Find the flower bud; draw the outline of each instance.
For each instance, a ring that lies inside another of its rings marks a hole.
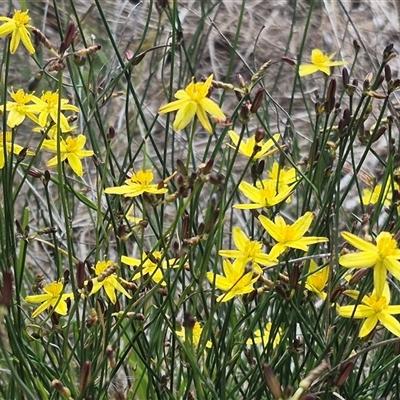
[[[8,270],[3,272],[3,279],[1,291],[0,305],[1,305],[8,308],[11,304],[13,293],[12,286],[13,288],[13,274],[11,270]]]
[[[53,48],[52,44],[50,42],[42,32],[38,29],[34,28],[33,30],[32,28],[32,33],[34,34],[36,39],[45,46],[48,50],[52,50]]]
[[[61,381],[57,380],[53,380],[51,383],[51,385],[56,391],[60,393],[60,395],[64,398],[69,399],[71,398],[71,394],[70,390],[63,385]]]
[[[385,65],[384,71],[385,77],[386,82],[387,82],[391,81],[392,77],[392,74],[391,69],[389,65]]]
[[[263,368],[265,381],[272,395],[276,400],[281,399],[283,398],[283,394],[282,389],[277,379],[270,366],[266,364],[264,364]]]
[[[87,387],[91,380],[91,372],[92,374],[91,367],[91,362],[89,361],[85,361],[82,366],[80,376],[79,382],[80,394],[84,393]]]
[[[250,113],[254,114],[257,112],[261,105],[264,97],[265,90],[262,88],[260,88],[256,93],[253,101],[250,108]]]
[[[37,89],[37,88],[39,84],[42,79],[43,75],[43,71],[38,71],[30,80],[28,83],[28,88],[27,88],[29,92],[32,92]]]
[[[345,66],[342,70],[342,82],[344,87],[346,88],[349,84],[350,82],[348,69]]]

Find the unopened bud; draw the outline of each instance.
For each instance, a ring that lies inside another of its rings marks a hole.
[[[107,140],[110,141],[115,138],[116,134],[115,128],[112,126],[110,126],[107,134]]]
[[[13,291],[12,292],[13,280],[13,274],[11,270],[6,270],[8,271],[3,272],[2,278],[3,278],[1,293],[0,304],[5,307],[9,308],[11,304]]]
[[[68,399],[72,398],[71,397],[71,393],[70,390],[63,385],[61,381],[57,380],[53,380],[51,384],[54,389],[58,392],[59,392],[62,397]]]
[[[264,373],[264,377],[266,384],[271,392],[271,393],[275,400],[281,399],[283,398],[283,394],[282,389],[277,379],[270,366],[266,364],[264,364],[263,369]]]
[[[387,82],[391,81],[392,77],[392,74],[391,69],[389,65],[385,65],[384,71],[385,77],[386,82]]]
[[[89,361],[85,361],[82,366],[81,370],[79,383],[80,393],[83,394],[84,392],[91,380],[91,372],[92,374],[91,367],[91,362]]]
[[[392,43],[385,47],[385,48],[383,52],[383,57],[382,62],[386,64],[387,63],[392,59],[396,57],[396,53],[393,51],[394,45],[393,43]]]
[[[253,101],[250,108],[250,113],[254,114],[257,112],[261,105],[264,97],[265,90],[262,88],[260,88],[256,93]]]
[[[243,88],[247,87],[247,83],[246,82],[241,74],[237,74],[236,77],[239,87],[243,89]]]
[[[343,385],[347,380],[349,376],[352,371],[354,366],[354,362],[347,362],[341,367],[338,379],[337,378],[336,385],[339,387]]]
[[[53,48],[52,44],[50,42],[42,32],[38,29],[34,28],[33,30],[32,28],[32,32],[35,36],[37,40],[45,46],[48,50],[52,50]]]
[[[39,84],[42,79],[43,75],[43,71],[38,71],[30,80],[28,83],[28,87],[27,88],[29,92],[36,90]]]
[[[343,86],[346,88],[348,84],[349,86],[350,81],[348,69],[345,66],[342,70],[342,80]]]
[[[65,34],[64,41],[61,43],[58,54],[62,56],[72,43],[75,36],[76,28],[76,26],[74,22],[70,22],[68,26]]]
[[[77,273],[77,280],[76,278],[78,290],[84,288],[85,274],[85,266],[83,262],[81,261],[79,261],[77,265],[77,270],[76,275]]]
[[[101,49],[102,47],[102,46],[98,44],[99,45],[88,46],[90,47],[86,48],[80,50],[75,53],[75,55],[80,56],[86,56],[95,53]]]

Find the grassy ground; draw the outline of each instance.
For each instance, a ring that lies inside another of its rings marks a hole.
[[[396,46],[399,30],[398,3],[389,1],[168,1],[130,2],[36,1],[0,2],[0,18],[2,132],[0,143],[0,399],[323,399],[397,399],[400,325],[396,315],[400,313],[399,208],[398,56]],[[28,30],[35,49],[31,51],[29,37],[15,49],[15,36],[24,34],[25,24],[14,10],[29,10]],[[31,100],[15,108],[16,94],[22,88]],[[323,61],[309,60],[314,50],[321,49]],[[167,108],[177,98],[190,100]]]

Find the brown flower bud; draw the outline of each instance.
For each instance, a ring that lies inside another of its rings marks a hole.
[[[84,288],[85,274],[85,264],[81,261],[79,261],[77,265],[77,270],[76,274],[77,276],[76,280],[77,284],[77,288],[80,289]]]
[[[346,88],[349,84],[350,82],[348,69],[345,66],[342,70],[342,82],[344,87]]]
[[[337,378],[336,385],[339,387],[343,385],[345,383],[353,369],[354,365],[354,362],[347,362],[343,364],[340,370],[338,380]]]
[[[396,57],[396,53],[393,51],[394,45],[393,43],[392,43],[385,47],[385,48],[383,52],[382,62],[386,64],[387,63],[392,59]]]
[[[1,289],[1,293],[0,304],[8,308],[11,304],[13,292],[12,290],[13,282],[13,274],[11,270],[6,270],[8,271],[3,272],[3,284]]]
[[[50,42],[46,37],[39,29],[35,28],[33,28],[32,31],[38,41],[44,45],[48,50],[52,50],[53,48],[52,44]]]
[[[254,114],[257,112],[261,105],[264,97],[265,91],[263,88],[260,88],[256,93],[253,101],[250,108],[250,113]]]
[[[81,369],[79,382],[80,394],[83,394],[88,386],[91,380],[91,372],[92,374],[91,366],[91,362],[86,360],[83,364]]]
[[[277,379],[270,366],[266,364],[264,364],[263,368],[264,372],[264,376],[266,383],[266,384],[271,392],[272,396],[277,400],[283,398],[283,394],[282,389]]]
[[[63,385],[61,381],[57,380],[53,380],[51,383],[51,385],[56,391],[60,393],[60,395],[64,398],[70,399],[71,398],[71,394],[70,390]]]
[[[75,36],[76,28],[76,26],[74,22],[70,22],[68,26],[65,35],[63,43],[62,41],[61,43],[58,54],[62,56],[72,43]]]

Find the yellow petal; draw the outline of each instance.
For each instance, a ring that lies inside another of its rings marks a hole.
[[[182,108],[186,103],[187,103],[188,99],[183,99],[181,100],[173,101],[167,104],[160,107],[158,111],[158,114],[163,114],[175,111]]]
[[[199,120],[202,125],[206,130],[208,132],[211,134],[213,133],[212,128],[204,109],[200,106],[197,106],[196,110],[196,114]]]
[[[397,337],[400,337],[400,322],[395,318],[384,311],[382,311],[382,312],[378,314],[378,318],[382,325]]]
[[[213,117],[220,119],[226,119],[225,115],[221,109],[218,104],[209,98],[206,97],[200,101],[200,107]]]
[[[261,214],[258,218],[260,222],[269,235],[276,241],[279,243],[280,242],[284,242],[285,240],[286,239],[282,236],[282,232],[271,220],[266,217],[262,215]]]
[[[312,74],[318,71],[319,69],[315,65],[311,64],[303,64],[299,66],[299,76],[302,77]]]
[[[178,131],[184,129],[193,119],[197,109],[197,103],[193,101],[186,101],[183,107],[178,110],[180,111],[177,112],[173,126],[174,131]]]
[[[374,266],[378,262],[379,258],[378,254],[375,252],[358,252],[354,253],[350,253],[344,255],[339,258],[339,264],[347,268],[368,268]]]
[[[17,29],[12,33],[11,37],[10,48],[10,53],[13,54],[16,52],[21,39],[19,29]]]
[[[82,163],[77,155],[76,155],[72,153],[67,156],[68,160],[68,162],[73,171],[80,177],[84,176],[83,175],[83,170]]]
[[[22,28],[20,29],[21,39],[23,44],[30,54],[34,54],[35,53],[35,49],[30,38],[30,35],[28,30],[24,28]]]
[[[341,234],[342,236],[349,244],[358,249],[365,252],[377,252],[377,247],[373,244],[364,240],[353,234],[349,232],[342,232]]]
[[[374,314],[366,319],[362,325],[362,326],[359,333],[359,337],[361,338],[367,336],[375,327],[378,321],[378,319],[376,315]]]

